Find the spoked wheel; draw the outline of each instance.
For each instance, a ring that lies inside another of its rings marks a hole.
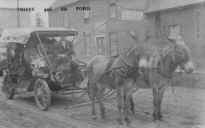
[[[47,110],[51,103],[51,91],[46,81],[42,79],[38,79],[35,83],[34,92],[35,101],[37,106],[42,110]]]
[[[11,99],[10,100],[14,98],[15,92],[15,90],[13,86],[13,83],[12,83],[10,78],[9,77],[5,77],[3,83],[2,90],[4,93],[7,99]]]
[[[13,88],[9,89],[8,89],[5,91],[4,92],[6,99],[12,100],[14,97],[14,93],[15,95],[14,90]]]
[[[14,89],[9,89],[11,90],[7,90],[9,91],[5,93],[7,99],[12,100],[14,97]]]

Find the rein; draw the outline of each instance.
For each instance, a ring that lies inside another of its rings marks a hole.
[[[130,66],[120,55],[119,57],[120,59],[127,68],[132,68],[134,66]],[[125,66],[120,66],[123,67]]]
[[[168,71],[170,70],[166,70],[164,69],[171,68],[170,65],[166,65],[168,64],[167,61],[168,58],[166,57],[171,57],[171,60],[169,61],[174,61],[175,63],[176,59],[175,54],[173,53],[175,53],[177,49],[176,46],[174,47],[168,47],[161,49],[158,50],[159,53],[157,55],[160,57],[154,57],[156,56],[152,55],[147,58],[146,57],[147,64],[148,62],[148,67],[139,67],[139,73],[144,74],[146,76],[147,73],[151,71],[152,72],[156,72],[163,76],[163,77],[170,78]]]
[[[113,70],[120,70],[120,72],[118,72],[119,75],[125,78],[130,77],[134,77],[133,74],[137,72],[138,72],[138,67],[136,66],[137,67],[129,65],[120,55],[119,57],[120,61],[124,64],[123,65]]]
[[[121,55],[115,58],[113,59],[115,60],[110,60],[111,62],[112,63],[108,64],[108,66],[104,75],[108,74],[106,73],[110,73],[114,72],[118,74],[120,76],[124,78],[133,77],[135,76],[133,74],[136,72],[138,72],[138,68],[137,66],[135,67],[130,65],[125,61]],[[122,65],[117,67],[110,68],[112,65],[116,60],[117,59],[119,59],[120,62],[122,62]]]

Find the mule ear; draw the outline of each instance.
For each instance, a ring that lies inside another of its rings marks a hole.
[[[129,31],[128,33],[132,38],[133,39],[134,39],[137,43],[139,39],[138,38],[138,37],[134,31]]]
[[[176,40],[175,39],[167,38],[167,40],[173,44],[176,44]]]
[[[170,36],[166,35],[164,37],[170,42],[173,44],[176,44],[176,39]]]

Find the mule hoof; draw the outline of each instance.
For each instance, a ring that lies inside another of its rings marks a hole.
[[[97,119],[97,116],[96,115],[92,115],[92,119],[95,120]]]
[[[137,117],[136,113],[134,116],[133,114],[133,118],[136,119]]]
[[[161,114],[158,116],[158,120],[161,121],[163,120],[163,116]]]
[[[131,120],[127,117],[126,116],[125,121],[127,126],[129,126],[131,122]]]
[[[105,112],[103,112],[100,114],[101,118],[101,119],[105,120],[106,116]]]
[[[153,121],[155,121],[159,120],[156,113],[154,113],[152,114],[153,118]]]
[[[132,112],[131,115],[135,118],[137,118],[137,116],[136,112]]]
[[[105,120],[106,116],[105,115],[101,115],[101,119]]]
[[[123,125],[123,123],[122,119],[118,118],[117,121],[119,125]]]
[[[153,114],[153,121],[162,121],[163,116],[161,114],[157,115],[158,114]]]

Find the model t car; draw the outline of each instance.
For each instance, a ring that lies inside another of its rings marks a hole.
[[[5,56],[5,60],[1,61],[0,67],[5,73],[3,81],[2,90],[7,97],[7,98],[12,99],[15,95],[22,94],[34,96],[37,106],[42,110],[46,110],[51,103],[51,93],[56,92],[68,90],[78,89],[77,83],[82,81],[82,72],[80,68],[80,64],[71,57],[74,53],[73,46],[73,42],[77,35],[77,31],[61,28],[34,28],[30,29],[22,28],[18,28],[16,29],[8,29],[4,30],[0,39],[1,47],[4,47],[6,50]]]

